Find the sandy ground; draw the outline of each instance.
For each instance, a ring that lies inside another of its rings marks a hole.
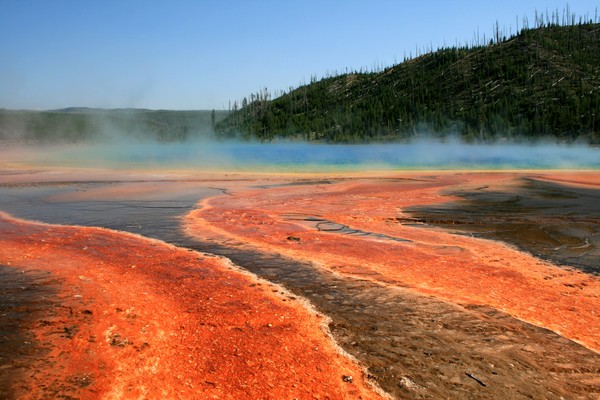
[[[2,217],[0,268],[5,279],[2,312],[10,316],[1,352],[15,351],[1,362],[3,392],[40,398],[62,394],[82,398],[195,397],[200,393],[206,398],[378,398],[365,380],[374,380],[395,398],[598,398],[600,394],[600,281],[597,276],[558,266],[505,243],[412,223],[409,207],[435,205],[458,200],[451,191],[489,187],[510,192],[526,177],[597,190],[600,172],[528,172],[474,173],[438,172],[373,173],[368,175],[278,176],[229,174],[199,175],[89,172],[11,171],[2,174],[2,182],[10,187],[98,181],[102,186],[49,195],[45,202],[142,199],[162,200],[210,189],[210,195],[182,220],[190,242],[218,254],[226,255],[239,265],[287,287],[288,291],[235,269],[224,259],[136,236],[102,229],[48,226]],[[298,300],[305,297],[332,321],[328,324],[336,341],[368,369],[365,375],[354,361],[342,356],[322,327],[328,322]]]

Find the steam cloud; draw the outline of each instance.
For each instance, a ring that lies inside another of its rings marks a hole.
[[[347,145],[283,142],[268,143],[221,141],[215,139],[213,128],[217,115],[207,111],[174,111],[77,109],[68,109],[54,112],[3,111],[0,116],[0,164],[78,167],[169,170],[178,169],[205,171],[212,170],[302,172],[422,169],[565,169],[600,168],[600,149],[583,144],[575,145],[559,145],[550,141],[531,144],[504,143],[500,144],[467,144],[452,136],[440,140],[424,134],[407,143]]]
[[[330,172],[418,169],[600,169],[600,149],[583,145],[560,145],[549,143],[539,143],[534,145],[512,144],[466,144],[456,140],[444,141],[422,140],[401,144],[337,145],[281,142],[277,143],[226,142],[204,139],[179,142],[162,143],[129,139],[122,139],[93,143],[81,143],[61,145],[6,147],[0,151],[0,157],[6,162],[23,166],[34,165],[123,169],[184,170],[203,172],[222,170],[241,172]]]

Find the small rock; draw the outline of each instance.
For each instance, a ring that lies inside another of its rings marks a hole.
[[[287,239],[288,241],[292,241],[299,242],[302,240],[300,238],[292,236],[288,236]]]
[[[342,375],[342,379],[344,382],[351,383],[353,382],[353,377],[350,375]]]
[[[129,339],[121,337],[119,334],[113,334],[110,339],[109,344],[112,346],[123,347],[134,344],[129,340]]]
[[[421,387],[409,378],[405,376],[403,376],[400,380],[398,384],[400,386],[410,390],[417,390],[421,389]]]

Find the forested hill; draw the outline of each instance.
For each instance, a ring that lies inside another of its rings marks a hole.
[[[191,111],[128,109],[102,109],[73,107],[64,109],[47,111],[9,110],[0,110],[0,143],[5,142],[50,143],[117,140],[148,140],[167,142],[205,138],[214,138],[214,125],[226,117],[227,111],[211,111],[207,110]]]
[[[519,138],[554,137],[562,141],[581,139],[600,144],[600,23],[581,23],[568,26],[548,25],[533,29],[525,29],[511,38],[492,42],[484,46],[444,48],[404,62],[376,73],[351,73],[331,77],[302,86],[273,100],[269,100],[269,93],[260,93],[244,100],[241,107],[216,126],[222,136],[239,135],[267,140],[277,137],[336,142],[387,140],[408,137],[418,132],[444,133],[457,132],[466,140],[496,140],[502,138]]]

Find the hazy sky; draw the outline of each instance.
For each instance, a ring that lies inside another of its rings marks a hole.
[[[534,12],[564,10],[566,1],[509,0],[484,1],[480,0],[405,0],[245,0],[184,1],[120,0],[0,0],[0,108],[50,109],[77,106],[113,108],[126,107],[177,109],[226,109],[230,100],[237,100],[265,86],[273,91],[295,86],[315,75],[321,77],[329,72],[394,64],[419,49],[471,41],[477,32],[489,36],[496,21],[506,30],[515,31],[525,15],[532,21]],[[570,0],[571,11],[594,19],[598,2],[593,0]]]

